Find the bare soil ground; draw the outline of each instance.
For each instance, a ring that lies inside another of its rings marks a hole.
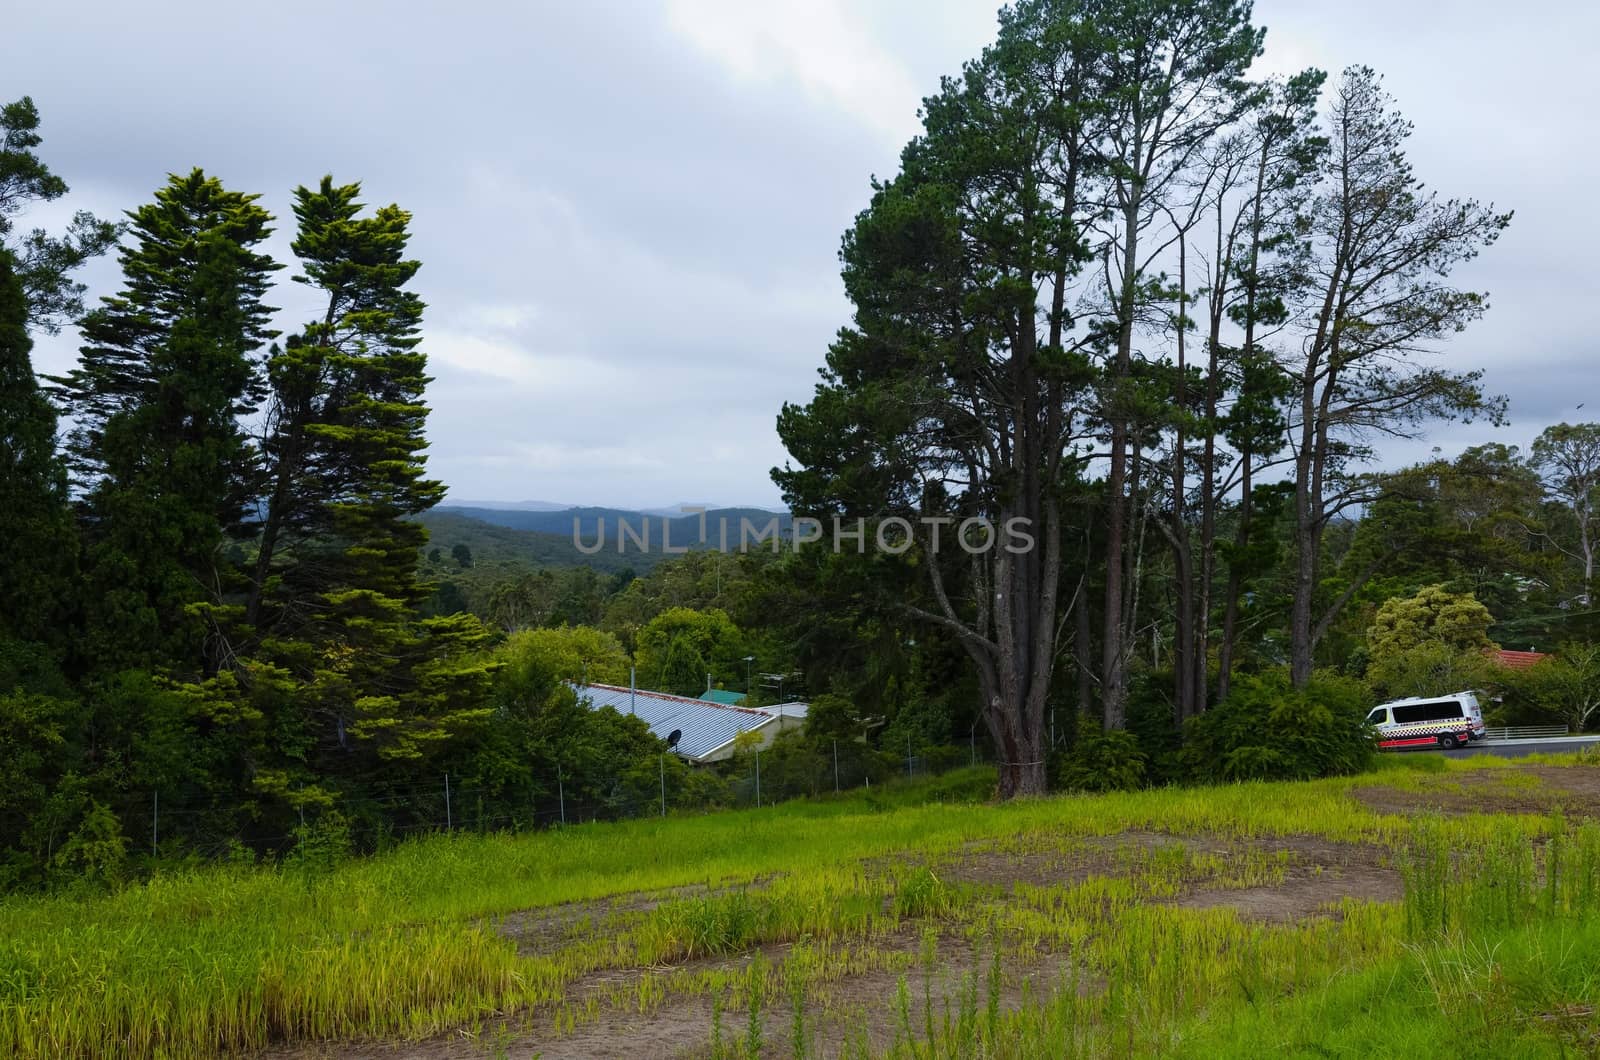
[[[1065,851],[970,847],[930,866],[941,880],[1009,895],[1018,883],[1037,887],[1071,885],[1095,876],[1126,876],[1150,853],[1181,844],[1192,854],[1215,856],[1226,869],[1245,857],[1280,865],[1283,879],[1271,886],[1223,888],[1204,880],[1187,881],[1172,902],[1187,908],[1231,907],[1240,915],[1273,923],[1333,914],[1341,899],[1392,900],[1400,896],[1400,879],[1383,849],[1302,836],[1247,841],[1146,832],[1088,838]],[[667,968],[608,969],[586,975],[568,986],[567,1001],[581,1007],[594,998],[598,1015],[558,1033],[550,1011],[524,1011],[420,1041],[329,1043],[288,1047],[267,1054],[275,1060],[474,1060],[486,1057],[646,1058],[706,1055],[710,1051],[713,1015],[708,997],[674,995],[647,1013],[611,1000],[631,995],[646,974],[744,969],[753,954],[682,962]],[[845,976],[819,986],[808,1001],[808,1035],[821,1055],[832,1055],[848,1044],[888,1045],[902,1020],[917,1030],[926,1018],[925,983],[931,968],[934,1019],[943,1019],[945,998],[960,998],[966,978],[975,976],[982,1004],[989,958],[979,945],[948,928],[940,932],[931,966],[922,958],[923,925],[913,923],[891,938],[874,940],[874,949],[902,956],[896,966]],[[703,887],[523,911],[495,922],[525,955],[545,952],[670,900],[707,893]],[[1016,1008],[1028,988],[1038,997],[1074,974],[1062,955],[1042,951],[1020,967],[1009,957],[999,993],[1003,1008]],[[790,1031],[787,998],[772,998],[767,1006],[765,1036],[772,1055],[788,1055]],[[728,1042],[745,1034],[746,1013],[737,1009],[723,1015],[723,1039]],[[903,1014],[894,1003],[902,974],[907,980],[909,1003]],[[904,859],[867,865],[868,872],[902,870],[908,864]],[[762,950],[773,965],[783,961],[789,945],[771,945]],[[1079,972],[1081,990],[1093,984]]]
[[[1380,813],[1406,815],[1433,813],[1448,815],[1479,814],[1547,814],[1559,808],[1569,817],[1600,818],[1600,767],[1524,765],[1505,769],[1490,769],[1440,775],[1420,791],[1403,790],[1383,785],[1357,787],[1352,794],[1366,807]]]
[[[1281,924],[1337,914],[1343,900],[1392,901],[1402,897],[1402,882],[1388,849],[1333,841],[1307,835],[1251,839],[1138,831],[1064,842],[1058,837],[1016,837],[1004,843],[976,843],[937,860],[881,859],[862,865],[868,875],[895,874],[924,865],[942,881],[1002,900],[1024,887],[1070,886],[1093,877],[1128,877],[1180,843],[1190,859],[1213,869],[1184,877],[1169,902],[1186,909],[1232,908],[1240,917]],[[420,1041],[299,1044],[270,1051],[273,1060],[475,1060],[486,1057],[641,1058],[706,1056],[710,1051],[714,1011],[709,997],[671,992],[663,1002],[645,1008],[616,999],[636,996],[644,977],[743,970],[755,954],[681,962],[670,967],[605,969],[570,983],[565,1002],[591,1014],[558,1031],[553,1007],[516,1012]],[[886,1046],[902,1022],[923,1026],[925,989],[941,1020],[944,1006],[977,983],[982,1005],[989,956],[956,926],[910,921],[893,937],[872,939],[876,962],[870,971],[839,975],[814,987],[806,1006],[812,1049],[831,1056],[847,1045]],[[1375,812],[1399,814],[1548,813],[1557,808],[1571,816],[1600,818],[1600,768],[1529,766],[1425,776],[1414,791],[1383,784],[1355,787],[1351,796]],[[548,953],[585,937],[603,936],[664,902],[711,893],[703,887],[522,911],[492,922],[526,955]],[[999,995],[1004,1008],[1016,1007],[1030,990],[1040,996],[1072,976],[1087,991],[1093,980],[1074,973],[1062,954],[1041,951],[1020,965],[1009,955]],[[780,996],[767,999],[764,1035],[770,1055],[790,1054],[789,1002]],[[722,1014],[722,1038],[730,1042],[745,1035],[747,1017],[742,1007]],[[775,965],[785,960],[788,944],[762,946],[763,957]],[[922,952],[929,928],[938,935],[931,963]],[[902,976],[907,984],[908,1004],[903,1012],[896,1001]]]

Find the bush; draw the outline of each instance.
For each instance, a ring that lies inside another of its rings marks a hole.
[[[1375,741],[1364,719],[1369,709],[1367,688],[1349,678],[1318,674],[1305,691],[1293,689],[1286,672],[1279,670],[1260,675],[1236,678],[1228,699],[1187,724],[1180,760],[1188,778],[1200,781],[1229,781],[1259,779],[1303,779],[1356,773],[1371,765]]]
[[[1365,676],[1375,693],[1385,699],[1440,695],[1470,689],[1484,689],[1496,683],[1502,676],[1499,670],[1481,650],[1460,650],[1440,641],[1429,641],[1397,652],[1381,655],[1373,654]]]
[[[125,878],[128,845],[116,816],[103,803],[93,802],[77,830],[55,854],[56,864],[71,876],[93,884],[114,886]]]
[[[1169,669],[1142,672],[1133,677],[1129,691],[1126,715],[1126,728],[1135,738],[1146,762],[1145,779],[1147,784],[1160,784],[1182,777],[1177,758],[1182,744],[1182,731],[1175,719],[1173,696],[1176,675]]]
[[[1083,718],[1078,738],[1070,752],[1062,758],[1057,769],[1056,785],[1065,790],[1095,792],[1137,789],[1146,783],[1148,759],[1135,735],[1125,731],[1102,732],[1089,718]]]

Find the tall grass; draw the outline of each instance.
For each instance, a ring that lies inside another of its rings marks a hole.
[[[1182,850],[1140,855],[1125,878],[1094,877],[1072,887],[1019,888],[1004,896],[946,881],[937,862],[969,847],[1057,849],[1134,829],[1246,838],[1301,833],[1401,846],[1414,839],[1407,819],[1374,814],[1347,796],[1359,777],[1299,784],[1250,784],[979,805],[969,799],[984,783],[982,771],[940,780],[934,804],[912,789],[697,817],[582,826],[534,835],[432,837],[324,872],[224,866],[166,875],[108,896],[15,897],[0,903],[0,1057],[202,1057],[293,1041],[424,1035],[520,1006],[562,1002],[571,981],[595,968],[641,966],[736,953],[764,943],[851,941],[861,949],[831,953],[808,982],[827,980],[829,966],[883,966],[872,945],[910,921],[949,920],[954,931],[989,935],[1015,955],[1044,946],[1075,954],[1072,971],[1104,983],[1091,1003],[1041,981],[1033,1021],[1091,1045],[1114,1016],[1161,1027],[1200,1007],[1298,990],[1331,969],[1387,958],[1424,923],[1453,923],[1449,897],[1468,883],[1448,874],[1438,886],[1446,904],[1424,910],[1422,894],[1403,908],[1354,906],[1341,918],[1287,931],[1246,924],[1224,910],[1202,912],[1152,905],[1184,880],[1225,874],[1269,881],[1282,868],[1266,861],[1226,866]],[[651,908],[616,912],[606,929],[525,955],[496,929],[495,918],[521,910],[697,887]],[[1553,909],[1590,908],[1600,887],[1600,836],[1581,828],[1562,840]],[[1537,819],[1466,819],[1430,823],[1435,845],[1522,843],[1555,827]],[[1021,1041],[1018,1020],[957,1001],[949,1033],[964,1042]],[[909,854],[915,862],[868,874],[862,865]],[[786,980],[761,980],[758,997],[781,996]]]

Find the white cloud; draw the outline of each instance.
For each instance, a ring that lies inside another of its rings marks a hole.
[[[426,349],[434,366],[444,365],[452,369],[500,380],[534,392],[583,392],[615,384],[620,374],[614,365],[582,355],[538,353],[522,348],[515,340],[496,336],[429,328]]]
[[[900,60],[877,43],[856,7],[846,0],[669,0],[668,24],[693,46],[722,65],[733,77],[744,83],[782,90],[784,80],[796,82],[809,97],[833,107],[897,144],[917,132],[916,111],[922,94]]]

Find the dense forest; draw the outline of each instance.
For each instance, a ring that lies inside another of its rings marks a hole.
[[[124,878],[159,863],[373,847],[440,820],[431,795],[442,783],[470,793],[479,825],[510,828],[546,819],[554,792],[597,814],[626,812],[641,798],[701,807],[730,799],[729,776],[678,762],[639,720],[585,709],[569,683],[619,682],[694,696],[711,685],[813,703],[807,728],[768,753],[803,765],[842,741],[863,757],[976,746],[998,766],[998,795],[1350,771],[1372,753],[1364,713],[1377,699],[1478,688],[1495,721],[1590,725],[1600,705],[1600,636],[1591,594],[1600,539],[1600,423],[1549,425],[1523,450],[1496,442],[1401,467],[1384,450],[1443,420],[1506,421],[1490,377],[1450,369],[1448,339],[1487,312],[1487,295],[1451,285],[1451,271],[1493,245],[1512,215],[1432,191],[1406,160],[1409,125],[1370,68],[1253,80],[1264,32],[1234,0],[1023,0],[1002,14],[998,40],[924,102],[923,128],[845,235],[839,259],[854,318],[837,335],[810,400],[773,411],[790,461],[771,473],[795,516],[913,528],[903,548],[778,547],[669,556],[576,555],[559,538],[437,509],[447,487],[426,473],[427,362],[409,213],[328,176],[293,190],[291,219],[199,168],[179,172],[115,223],[80,212],[63,232],[29,228],[28,211],[70,193],[47,163],[40,112],[26,96],[0,114],[0,807],[0,888]],[[32,338],[67,328],[81,337],[78,364],[57,377],[34,374]],[[289,282],[315,294],[316,315],[280,332],[273,290]],[[91,300],[75,270],[104,253],[121,263],[118,289]],[[1029,526],[1028,549],[968,549],[971,526]],[[278,224],[291,226],[293,261],[276,261],[261,248]],[[1523,670],[1497,664],[1497,646],[1547,655]]]

